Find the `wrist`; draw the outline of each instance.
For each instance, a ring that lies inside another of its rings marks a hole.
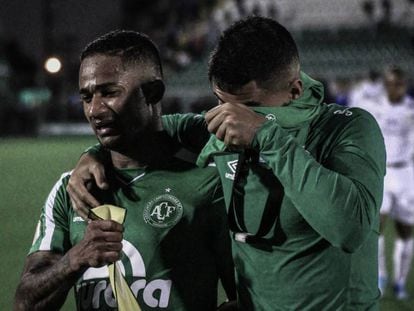
[[[62,258],[65,264],[65,268],[67,269],[68,274],[77,273],[83,270],[84,270],[85,264],[82,262],[81,257],[77,252],[77,245],[76,245],[66,253],[64,257]]]
[[[262,143],[263,137],[268,135],[267,134],[269,129],[275,126],[275,122],[272,120],[266,120],[257,128],[251,144],[251,148],[256,151],[260,152],[261,147]]]

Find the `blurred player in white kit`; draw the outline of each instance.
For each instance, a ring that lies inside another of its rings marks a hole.
[[[394,247],[393,258],[394,273],[393,286],[394,293],[397,299],[407,299],[408,295],[405,289],[405,285],[411,264],[413,253],[413,245],[412,230],[414,223],[414,167],[413,163],[414,145],[414,100],[407,95],[408,82],[405,72],[401,69],[393,66],[385,71],[383,78],[384,86],[384,94],[374,101],[369,100],[358,105],[372,113],[378,122],[384,137],[387,155],[387,171],[384,183],[384,194],[383,203],[380,211],[381,217],[379,244],[379,289],[384,293],[388,279],[385,261],[384,229],[385,221],[388,215],[395,221],[397,236]]]
[[[350,92],[349,97],[349,107],[358,107],[366,109],[365,104],[377,103],[378,98],[384,94],[384,87],[381,75],[381,73],[375,70],[369,70],[367,77],[357,84],[354,87]]]

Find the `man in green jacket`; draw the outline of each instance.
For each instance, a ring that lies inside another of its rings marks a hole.
[[[289,32],[274,20],[260,17],[252,17],[235,23],[223,33],[210,59],[209,76],[213,92],[220,104],[203,115],[180,115],[164,116],[163,125],[167,132],[192,150],[199,151],[198,164],[202,166],[217,166],[222,181],[232,239],[232,251],[237,273],[238,303],[240,310],[377,310],[380,295],[377,286],[377,248],[379,215],[385,170],[385,150],[382,135],[373,117],[361,109],[348,109],[335,105],[323,104],[323,86],[301,71],[297,47]],[[85,155],[68,185],[79,213],[86,215],[85,207],[99,204],[83,187],[91,179],[95,179],[99,187],[105,187],[103,169],[91,155]]]

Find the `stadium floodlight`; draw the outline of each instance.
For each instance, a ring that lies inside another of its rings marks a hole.
[[[45,61],[44,66],[45,70],[50,73],[52,74],[56,74],[57,73],[61,70],[62,66],[62,64],[60,60],[56,57],[50,57]]]

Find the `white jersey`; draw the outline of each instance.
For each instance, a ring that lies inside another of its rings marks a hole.
[[[349,98],[349,107],[358,107],[366,109],[365,105],[369,104],[369,103],[378,101],[379,98],[385,94],[384,87],[382,81],[363,81],[355,86],[351,91]]]
[[[387,155],[387,164],[391,164],[400,162],[404,162],[408,164],[413,160],[414,146],[414,100],[408,96],[405,96],[400,103],[391,104],[386,95],[379,97],[378,102],[366,102],[363,108],[369,111],[376,119],[382,131],[384,137]]]

